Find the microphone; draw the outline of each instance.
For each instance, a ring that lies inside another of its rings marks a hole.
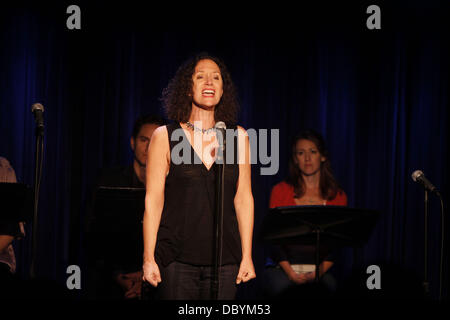
[[[42,134],[44,129],[44,122],[43,115],[44,109],[43,105],[39,103],[36,103],[32,105],[32,109],[31,110],[34,115],[36,124],[36,131]]]
[[[424,173],[420,170],[417,170],[413,172],[411,176],[414,181],[421,184],[424,188],[432,192],[437,194],[439,197],[441,196],[439,192],[435,186],[425,177]]]
[[[225,131],[226,129],[226,124],[222,121],[220,121],[216,123],[214,127],[215,127],[216,130],[221,130],[221,132]],[[225,140],[225,135],[224,137],[224,142]]]

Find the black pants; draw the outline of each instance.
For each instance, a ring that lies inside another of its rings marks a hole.
[[[213,266],[197,266],[174,261],[166,267],[160,267],[161,281],[158,286],[156,297],[163,300],[207,300],[211,299],[211,290]],[[235,299],[236,291],[236,279],[239,267],[233,264],[221,266],[219,272],[219,281],[220,283],[218,295],[219,300],[230,300]]]

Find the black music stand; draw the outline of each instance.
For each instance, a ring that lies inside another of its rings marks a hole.
[[[33,192],[30,186],[20,183],[0,183],[0,203],[2,204],[2,208],[0,216],[0,221],[7,223],[29,222],[32,220],[33,208]]]
[[[99,186],[95,192],[95,198],[94,209],[96,213],[97,222],[101,222],[100,230],[110,233],[120,233],[127,228],[125,227],[140,225],[142,221],[145,208],[145,188],[117,187],[113,187]]]
[[[261,235],[264,241],[274,244],[291,244],[316,245],[316,251],[315,256],[316,276],[315,281],[319,282],[320,247],[324,245],[331,250],[343,247],[352,247],[363,245],[369,238],[378,218],[379,212],[374,210],[352,208],[341,206],[286,206],[271,209],[269,213],[265,218],[263,222]]]
[[[127,257],[133,261],[137,258],[132,256],[129,248],[143,249],[142,221],[145,209],[145,188],[113,187],[105,187],[101,186],[96,189],[94,197],[95,224],[93,232],[95,237],[94,240],[99,245],[107,260],[119,263],[124,263],[127,261],[121,261]],[[118,252],[123,259],[118,258]]]
[[[93,218],[89,230],[90,249],[94,253],[90,258],[96,265],[95,276],[95,280],[100,282],[104,281],[108,282],[112,280],[104,277],[105,270],[109,270],[113,266],[118,266],[127,268],[135,265],[142,264],[143,242],[142,222],[145,209],[145,188],[122,187],[108,186],[99,186],[94,190],[93,205]],[[137,256],[136,252],[141,252]]]

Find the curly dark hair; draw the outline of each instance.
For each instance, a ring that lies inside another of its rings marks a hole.
[[[227,126],[236,124],[239,105],[236,89],[230,74],[223,61],[219,58],[212,56],[205,52],[202,52],[190,58],[181,65],[167,87],[163,91],[161,100],[163,101],[166,114],[169,119],[180,122],[184,122],[188,121],[191,113],[192,105],[192,94],[193,82],[192,78],[196,66],[199,61],[207,59],[214,61],[218,66],[221,73],[223,84],[223,94],[219,103],[215,108],[214,115],[216,121],[221,121],[225,122]]]
[[[313,130],[308,129],[301,132],[295,136],[291,145],[289,160],[289,174],[285,181],[294,187],[295,198],[301,198],[305,193],[305,183],[300,169],[294,160],[297,142],[302,139],[312,141],[316,146],[320,154],[326,158],[325,162],[321,162],[319,187],[321,196],[323,199],[330,200],[334,199],[340,189],[340,187],[333,175],[331,167],[331,163],[328,150],[325,145],[325,141],[321,135]]]

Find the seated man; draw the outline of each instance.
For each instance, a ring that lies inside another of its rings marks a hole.
[[[95,267],[100,274],[96,275],[91,274],[97,284],[97,294],[105,298],[140,298],[142,282],[142,241],[136,240],[136,244],[129,248],[125,243],[129,243],[129,239],[124,239],[123,243],[118,239],[101,239],[102,235],[98,232],[104,225],[104,221],[100,221],[93,209],[88,222],[88,237],[91,263],[94,263]],[[154,130],[165,123],[162,119],[156,116],[148,115],[139,118],[135,123],[130,141],[131,148],[134,154],[134,160],[132,164],[126,167],[112,168],[102,170],[96,183],[97,187],[110,187],[145,188],[146,174],[147,149]],[[121,228],[121,234],[128,234],[134,239],[142,239],[142,224],[138,229],[128,230],[124,221],[108,221],[109,224],[114,223]],[[99,284],[99,278],[103,278],[103,284]],[[117,246],[112,247],[110,242],[115,242]],[[124,218],[127,213],[124,211]]]

